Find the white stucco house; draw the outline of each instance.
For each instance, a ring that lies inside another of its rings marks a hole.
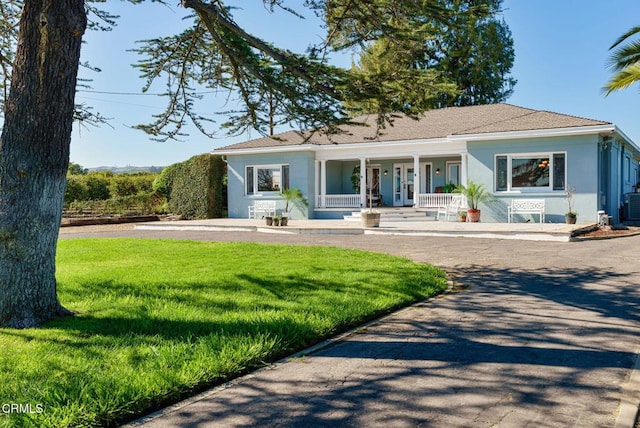
[[[504,104],[448,108],[428,111],[418,120],[402,116],[376,134],[375,116],[359,118],[364,126],[345,127],[346,134],[330,136],[293,131],[222,147],[211,153],[225,156],[228,164],[228,195],[229,217],[247,217],[248,207],[261,200],[275,200],[279,209],[285,207],[278,190],[289,187],[298,187],[309,200],[308,211],[294,215],[317,219],[338,218],[366,206],[370,185],[376,202],[382,206],[411,207],[419,210],[431,208],[448,186],[471,181],[483,184],[493,195],[492,202],[482,207],[482,222],[507,222],[507,209],[512,199],[523,198],[545,199],[545,222],[563,222],[567,206],[565,191],[569,186],[575,187],[574,210],[578,212],[578,223],[594,223],[600,210],[612,216],[616,223],[629,214],[623,211],[628,194],[636,192],[639,180],[640,148],[613,123]]]

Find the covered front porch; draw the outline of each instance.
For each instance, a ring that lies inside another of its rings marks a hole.
[[[422,210],[435,210],[439,207],[444,207],[451,201],[453,188],[461,183],[466,183],[467,171],[467,153],[454,154],[401,156],[381,158],[321,159],[315,161],[315,211],[334,211],[353,210],[368,207],[409,207]]]

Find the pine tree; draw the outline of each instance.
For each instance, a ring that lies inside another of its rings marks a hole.
[[[426,34],[416,13],[418,8],[436,22],[444,23],[461,14],[484,16],[485,7],[471,7],[468,11],[452,13],[437,0],[354,0],[307,0],[297,7],[320,15],[327,24],[328,34],[324,41],[304,54],[291,53],[255,36],[234,22],[232,9],[224,0],[181,0],[181,6],[193,12],[193,25],[181,34],[148,41],[137,50],[143,57],[138,66],[150,85],[157,78],[167,78],[168,108],[151,124],[140,128],[160,138],[178,138],[185,123],[190,120],[205,133],[207,120],[196,112],[194,107],[199,97],[196,87],[202,85],[237,96],[240,108],[228,114],[227,128],[231,133],[251,127],[265,133],[275,124],[297,122],[305,128],[324,127],[325,133],[350,120],[344,101],[377,103],[381,116],[393,110],[414,113],[426,107],[418,100],[397,98],[395,85],[412,84],[413,74],[383,73],[372,80],[365,76],[330,65],[327,60],[329,52],[353,48],[383,37],[391,43],[419,39]],[[113,25],[114,17],[97,9],[92,3],[100,4],[104,0],[7,0],[0,5],[0,62],[3,74],[1,90],[8,90],[3,105],[4,120],[0,143],[0,327],[32,327],[70,312],[61,306],[56,296],[55,257],[65,185],[73,119],[84,119],[74,104],[82,38],[86,29]],[[263,0],[266,14],[278,8],[297,14],[281,0]],[[128,0],[137,4],[144,0]]]
[[[516,80],[509,75],[514,62],[513,42],[507,23],[497,18],[503,0],[495,0],[480,2],[472,0],[440,0],[436,3],[445,10],[451,10],[453,14],[450,20],[432,19],[427,10],[416,9],[414,21],[422,20],[422,39],[410,37],[391,43],[384,39],[378,39],[369,45],[360,57],[360,62],[353,67],[373,80],[383,71],[385,75],[394,72],[413,76],[412,81],[421,83],[397,88],[398,98],[412,100],[412,104],[424,108],[485,104],[503,102],[512,94]],[[350,103],[350,108],[359,108],[369,113],[377,112],[377,105]],[[480,4],[487,9],[485,14],[472,13]]]

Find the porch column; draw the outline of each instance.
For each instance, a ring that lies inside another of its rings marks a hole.
[[[326,164],[327,160],[320,160],[320,179],[319,177],[320,184],[320,199],[321,207],[324,208],[326,207],[326,189],[327,183]]]
[[[419,161],[420,155],[413,155],[414,165],[414,176],[413,180],[414,184],[413,207],[416,208],[419,206],[420,182],[420,166]]]
[[[468,164],[467,153],[461,153],[461,163],[460,180],[462,185],[466,186],[468,181]]]
[[[321,207],[320,206],[319,198],[320,194],[320,161],[314,159],[314,206],[317,208]]]
[[[366,158],[360,158],[360,189],[361,203],[361,207],[366,207],[366,195],[367,191],[366,174],[367,171],[366,166]]]

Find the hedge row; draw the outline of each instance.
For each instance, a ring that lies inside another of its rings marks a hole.
[[[115,175],[111,173],[99,172],[85,174],[68,174],[64,202],[67,208],[72,202],[93,201],[99,201],[136,195],[152,193],[152,186],[157,174],[145,173]]]
[[[184,162],[172,165],[164,169],[154,182],[153,188],[159,193],[168,197],[169,212],[191,219],[212,218],[219,218],[225,216],[226,204],[226,164],[221,156],[205,154],[195,156]]]
[[[166,199],[158,194],[150,193],[141,194],[111,198],[106,200],[75,201],[71,202],[65,210],[65,217],[71,217],[117,215],[138,215],[161,214],[167,213],[167,206]]]
[[[223,217],[226,213],[226,164],[222,157],[206,154],[193,157],[189,160],[166,167],[160,174],[142,173],[115,175],[109,172],[97,172],[86,174],[68,174],[65,196],[65,210],[69,215],[78,214],[119,214],[136,212],[143,213],[156,213],[169,212],[191,219]]]

